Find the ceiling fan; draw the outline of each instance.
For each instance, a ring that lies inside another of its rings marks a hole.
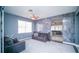
[[[39,18],[39,16],[34,14],[33,10],[32,9],[28,10],[28,11],[30,15],[29,15],[32,20],[38,20]]]

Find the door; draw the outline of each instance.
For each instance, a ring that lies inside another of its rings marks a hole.
[[[51,27],[52,35],[51,39],[54,41],[61,42],[63,42],[62,29],[63,31],[63,24],[62,20],[58,20],[60,19],[57,20],[53,20],[52,23]]]

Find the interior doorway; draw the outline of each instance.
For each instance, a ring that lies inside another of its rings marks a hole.
[[[52,21],[51,26],[51,38],[53,41],[62,42],[63,42],[63,36],[62,32],[63,28],[63,21],[58,19],[56,19]]]

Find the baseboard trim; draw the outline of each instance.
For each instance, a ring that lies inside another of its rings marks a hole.
[[[76,53],[79,53],[79,45],[78,45],[74,43],[66,42],[62,42],[65,44],[72,45]]]
[[[76,46],[73,46],[74,49],[76,53],[79,53],[79,52]]]
[[[78,47],[79,47],[79,45],[78,45],[74,43],[66,42],[64,41],[63,43],[71,45]]]

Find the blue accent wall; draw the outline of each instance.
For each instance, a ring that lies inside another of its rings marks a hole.
[[[18,31],[18,20],[22,20],[30,22],[32,22],[33,24],[32,28],[33,27],[32,31],[34,29],[34,22],[30,19],[18,16],[6,13],[5,12],[4,23],[5,23],[4,26],[4,32],[5,34],[3,35],[11,37],[14,33],[15,35],[12,37],[15,38],[17,37],[18,39],[22,39],[30,37],[32,37],[32,33],[23,33],[19,34]]]

